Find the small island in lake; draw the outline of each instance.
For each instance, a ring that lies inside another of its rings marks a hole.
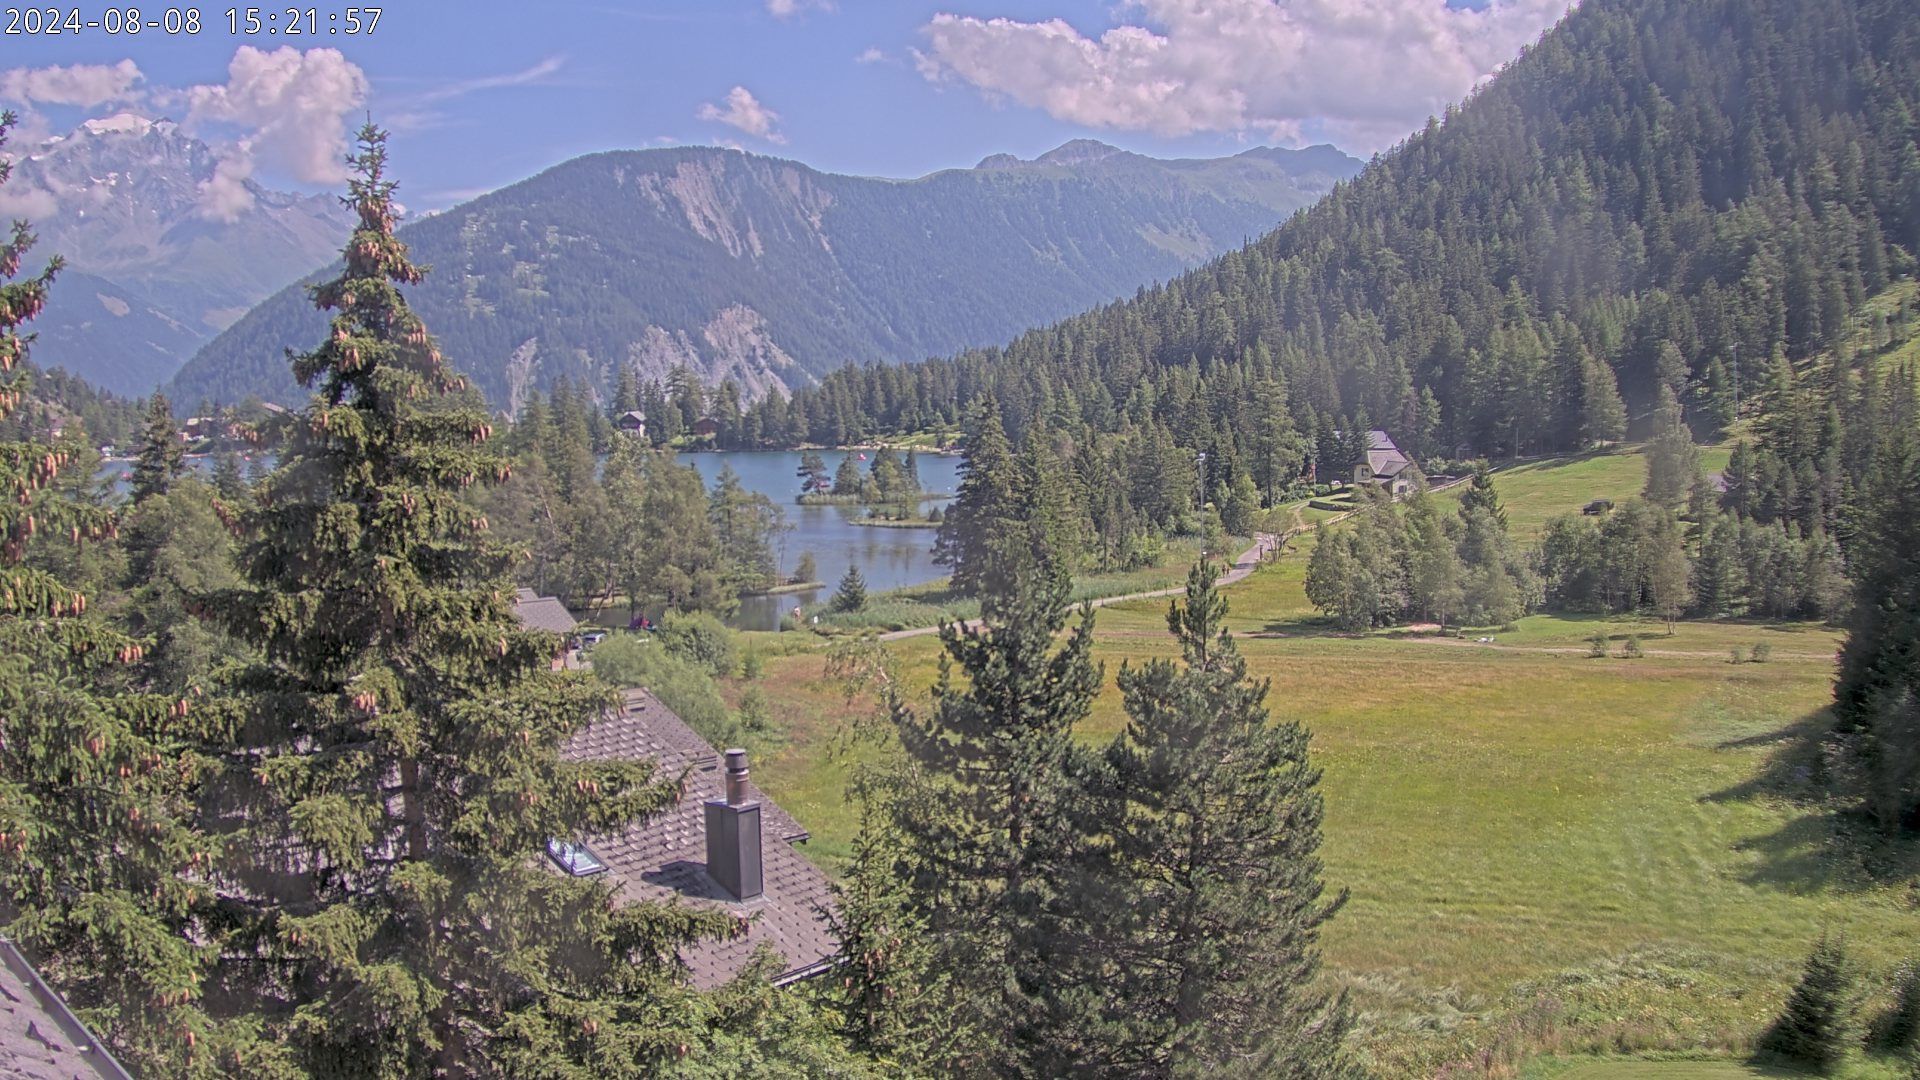
[[[856,525],[903,528],[936,528],[941,521],[939,508],[923,514],[921,508],[926,501],[947,497],[943,494],[926,492],[921,486],[916,450],[909,448],[902,459],[892,448],[882,447],[869,451],[849,452],[830,475],[821,453],[806,450],[796,474],[802,485],[796,500],[800,505],[855,505],[869,507],[868,514],[852,520]]]

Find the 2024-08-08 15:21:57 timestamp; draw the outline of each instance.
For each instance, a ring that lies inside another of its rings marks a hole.
[[[312,8],[229,8],[218,14],[193,7],[140,8],[111,6],[92,13],[79,8],[39,7],[7,8],[0,12],[0,36],[57,36],[103,33],[109,36],[132,36],[144,33],[178,36],[196,36],[204,30],[217,32],[223,22],[230,35],[240,37],[364,36],[375,32],[384,10],[380,7],[351,7],[335,10]]]

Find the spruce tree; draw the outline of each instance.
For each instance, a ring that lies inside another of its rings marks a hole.
[[[1125,729],[1106,749],[1094,796],[1087,801],[1081,831],[1112,840],[1079,894],[1090,908],[1074,965],[1077,975],[1098,989],[1100,1025],[1079,1043],[1080,1067],[1095,1074],[1152,1077],[1216,1075],[1316,1078],[1359,1075],[1342,1044],[1353,1020],[1345,1000],[1316,987],[1320,930],[1345,901],[1345,893],[1327,897],[1320,872],[1322,801],[1308,753],[1309,734],[1296,721],[1272,721],[1266,703],[1268,683],[1251,679],[1225,624],[1228,604],[1215,585],[1218,567],[1204,560],[1190,571],[1183,603],[1171,604],[1167,625],[1180,646],[1182,661],[1154,660],[1119,675],[1128,721]]]
[[[948,1047],[949,1060],[927,1063],[940,1072],[1027,1074],[1052,1058],[1061,1026],[1054,1012],[1062,1004],[1059,919],[1067,851],[1074,726],[1088,714],[1102,673],[1092,661],[1092,612],[1086,611],[1058,648],[1054,637],[1067,625],[1069,580],[1041,550],[1041,530],[1018,522],[1018,542],[1000,544],[1000,585],[983,597],[981,624],[941,626],[943,653],[929,714],[898,710],[897,728],[912,771],[893,805],[893,825],[900,833],[910,874],[909,911],[924,927],[933,952],[932,968],[953,979],[953,1030],[967,1035]]]
[[[832,494],[837,497],[865,499],[870,487],[867,477],[860,468],[857,456],[849,451],[843,458],[835,472],[832,487]]]
[[[494,542],[462,493],[472,484],[505,481],[508,469],[489,448],[487,418],[455,400],[461,384],[398,289],[422,278],[397,238],[383,131],[362,129],[347,201],[358,219],[339,276],[313,288],[315,304],[332,315],[324,343],[293,360],[295,376],[315,394],[284,428],[283,459],[243,522],[242,587],[208,598],[207,610],[260,655],[228,678],[215,708],[221,739],[208,743],[222,770],[210,799],[226,842],[213,870],[226,928],[218,983],[235,1025],[283,1047],[287,1062],[304,1073],[333,1076],[644,1075],[679,1055],[673,949],[702,932],[720,932],[722,916],[646,905],[616,906],[611,885],[554,873],[543,856],[548,840],[608,831],[675,799],[640,763],[562,762],[559,747],[607,705],[606,694],[579,678],[550,671],[553,636],[519,628],[512,611],[512,550]]]
[[[1685,501],[1700,470],[1698,451],[1678,400],[1671,392],[1663,389],[1654,419],[1655,431],[1647,446],[1648,471],[1644,494],[1649,501],[1671,509],[1678,507]]]
[[[83,446],[70,434],[65,442],[0,441],[0,620],[0,715],[6,719],[0,746],[0,887],[10,904],[5,933],[27,948],[75,1007],[138,1073],[156,1075],[221,1075],[193,1045],[208,1024],[201,1006],[202,976],[214,953],[212,897],[203,878],[210,846],[193,827],[192,805],[201,763],[182,748],[190,700],[149,690],[138,669],[149,644],[104,624],[89,612],[91,597],[25,560],[48,545],[94,543],[113,536],[116,522],[103,510],[62,497],[55,480],[81,460]],[[26,223],[17,221],[0,245],[0,422],[24,405],[31,378],[24,366],[29,339],[19,329],[41,312],[61,263],[56,257],[33,277],[18,277],[34,238]],[[0,148],[15,122],[12,113],[0,113]],[[0,154],[0,188],[10,165]]]
[[[1758,1052],[1763,1058],[1781,1061],[1825,1073],[1840,1061],[1854,1041],[1858,1002],[1850,964],[1840,937],[1823,934],[1809,955],[1800,978],[1789,995],[1781,1014],[1758,1040]]]
[[[846,572],[840,580],[836,591],[830,602],[831,611],[846,613],[859,611],[865,607],[867,596],[866,583],[857,566],[850,562]]]
[[[136,502],[165,493],[171,484],[185,469],[185,452],[168,401],[164,396],[156,392],[151,398],[141,444],[132,470],[131,497]]]
[[[981,595],[991,591],[1005,591],[1008,584],[997,553],[1002,543],[1019,528],[1020,512],[1018,497],[1020,469],[993,402],[984,403],[979,411],[975,433],[968,442],[959,489],[935,538],[934,561],[951,569],[951,589],[961,595]]]
[[[1626,410],[1618,389],[1615,373],[1605,361],[1582,349],[1582,404],[1578,430],[1582,448],[1617,440],[1624,436],[1626,428]]]
[[[1920,451],[1910,430],[1894,429],[1864,492],[1850,550],[1855,592],[1848,637],[1842,648],[1834,697],[1835,735],[1843,767],[1838,778],[1844,792],[1887,832],[1920,829]]]
[[[1463,493],[1460,513],[1463,520],[1476,510],[1483,510],[1495,518],[1503,529],[1507,524],[1507,516],[1500,501],[1490,468],[1484,463],[1476,463],[1469,488]]]
[[[215,493],[228,504],[234,504],[245,498],[247,491],[247,482],[241,468],[239,456],[231,449],[223,448],[215,453],[211,482]]]

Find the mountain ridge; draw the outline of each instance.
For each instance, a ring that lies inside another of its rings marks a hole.
[[[1361,168],[1356,159],[1317,154],[1295,162],[1259,156],[1166,161],[1069,142],[1051,165],[947,170],[905,180],[841,176],[781,158],[702,146],[605,151],[565,161],[517,183],[405,225],[400,232],[421,262],[443,269],[409,294],[447,353],[497,406],[509,408],[562,377],[604,395],[623,365],[655,378],[684,363],[710,384],[733,378],[749,396],[805,385],[842,364],[909,361],[995,340],[1171,276],[1271,226]],[[281,350],[306,346],[324,326],[295,286],[281,291],[206,345],[173,380],[170,392],[186,401],[255,394],[270,400],[296,400]]]
[[[177,370],[199,346],[265,296],[330,257],[350,219],[334,197],[273,191],[248,178],[222,188],[227,201],[215,214],[207,202],[220,165],[217,152],[173,123],[124,112],[83,122],[71,131],[15,153],[6,209],[33,220],[42,250],[61,254],[69,262],[68,281],[55,284],[38,358],[121,394],[144,394]]]

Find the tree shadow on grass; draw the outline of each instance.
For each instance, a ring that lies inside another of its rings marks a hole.
[[[1700,797],[1706,803],[1771,802],[1789,805],[1797,812],[1774,831],[1740,840],[1734,849],[1757,857],[1755,864],[1740,876],[1749,884],[1803,895],[1829,890],[1860,891],[1903,882],[1920,882],[1920,843],[1911,837],[1887,837],[1854,809],[1835,799],[1829,790],[1831,776],[1826,749],[1834,720],[1824,708],[1774,731],[1729,739],[1716,745],[1719,750],[1771,749],[1757,771],[1744,781]]]
[[[1267,621],[1254,635],[1264,637],[1353,637],[1366,636],[1345,633],[1332,619],[1317,615]]]

